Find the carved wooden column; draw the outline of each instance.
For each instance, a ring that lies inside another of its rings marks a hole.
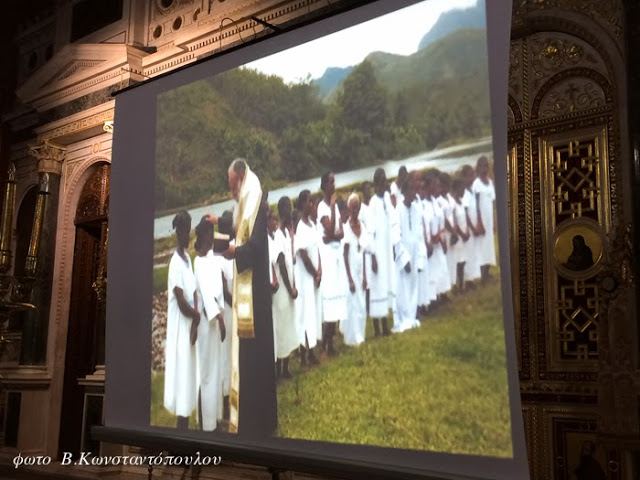
[[[46,346],[53,274],[57,218],[60,190],[60,177],[66,149],[45,140],[42,144],[30,147],[30,154],[38,160],[37,169],[40,175],[48,174],[49,192],[45,207],[41,228],[40,245],[36,267],[36,281],[32,294],[32,301],[37,307],[36,311],[28,313],[25,317],[23,327],[23,336],[20,364],[43,364],[46,359]]]

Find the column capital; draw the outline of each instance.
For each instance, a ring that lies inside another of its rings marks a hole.
[[[38,162],[37,169],[39,173],[48,173],[60,176],[62,169],[62,164],[66,155],[66,148],[62,146],[54,144],[48,140],[44,140],[42,144],[30,146],[29,151],[30,155],[36,158]]]

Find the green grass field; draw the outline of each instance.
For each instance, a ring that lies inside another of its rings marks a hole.
[[[379,445],[401,448],[500,457],[512,457],[511,431],[500,285],[498,281],[456,298],[425,319],[419,328],[374,341],[370,323],[367,329],[367,341],[359,347],[351,348],[340,346],[340,355],[306,373],[300,372],[297,360],[292,362],[294,377],[278,388],[279,436],[343,443]]]
[[[442,306],[425,319],[419,328],[384,338],[374,340],[371,322],[367,326],[367,340],[360,347],[347,347],[342,344],[338,335],[337,356],[306,372],[301,371],[297,357],[291,360],[292,379],[278,385],[279,436],[336,442],[498,457],[512,457],[511,432],[504,337],[499,282],[495,281],[487,286],[452,298],[452,302]],[[153,372],[152,377],[151,424],[157,426],[176,427],[176,418],[162,407],[164,374]],[[197,428],[196,412],[190,417],[190,428]]]
[[[152,372],[151,379],[151,408],[150,417],[152,426],[169,427],[177,427],[177,417],[164,408],[163,404],[164,388],[164,372]],[[198,429],[198,418],[197,411],[194,411],[189,419],[189,429]]]

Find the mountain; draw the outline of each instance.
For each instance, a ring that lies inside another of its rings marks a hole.
[[[377,78],[391,93],[421,85],[426,86],[432,82],[439,83],[462,77],[476,76],[481,79],[487,78],[487,58],[486,29],[469,29],[456,30],[409,56],[405,56],[380,52],[372,52],[364,59],[373,65]],[[324,87],[319,96],[326,102],[334,101],[341,84],[354,67],[349,67],[344,69],[327,69],[324,76],[314,82]],[[329,85],[334,85],[329,90]],[[331,71],[336,72],[328,75]]]
[[[464,9],[456,9],[441,14],[434,26],[424,35],[419,44],[419,49],[425,48],[434,42],[442,38],[456,30],[464,28],[475,28],[486,29],[485,0],[477,0],[476,6]]]
[[[486,33],[484,29],[469,29],[457,30],[432,43],[427,47],[407,57],[393,55],[385,57],[373,54],[368,57],[374,65],[377,77],[392,93],[405,89],[420,85],[426,86],[434,82],[438,83],[476,77],[479,81],[484,78],[488,78],[488,71]]]
[[[327,68],[323,75],[319,78],[312,81],[312,83],[318,87],[318,92],[321,98],[325,97],[341,83],[349,74],[354,67],[350,66],[345,68],[335,67]]]

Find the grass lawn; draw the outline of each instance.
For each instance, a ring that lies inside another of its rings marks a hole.
[[[430,314],[417,329],[374,340],[372,325],[368,321],[366,342],[357,348],[342,345],[340,335],[336,336],[339,355],[306,372],[301,371],[297,358],[292,358],[290,367],[294,377],[278,385],[279,436],[340,443],[363,444],[400,448],[499,457],[512,457],[510,417],[500,285],[498,281],[459,296],[451,296],[453,301]],[[153,372],[151,382],[151,423],[155,426],[176,427],[176,418],[162,407],[164,377],[162,373]],[[190,428],[197,428],[196,412],[190,418]]]
[[[367,340],[363,345],[353,348],[340,346],[340,355],[305,373],[300,371],[297,360],[291,361],[294,378],[278,386],[279,435],[284,437],[357,444],[381,445],[399,448],[502,457],[512,457],[511,430],[500,285],[498,281],[458,297],[425,319],[419,328],[374,341],[370,321],[367,327]]]
[[[152,426],[169,427],[177,427],[177,417],[165,409],[163,405],[164,389],[164,372],[152,372],[151,379],[151,403],[150,422]],[[198,429],[198,421],[197,410],[194,410],[189,419],[189,429]]]

